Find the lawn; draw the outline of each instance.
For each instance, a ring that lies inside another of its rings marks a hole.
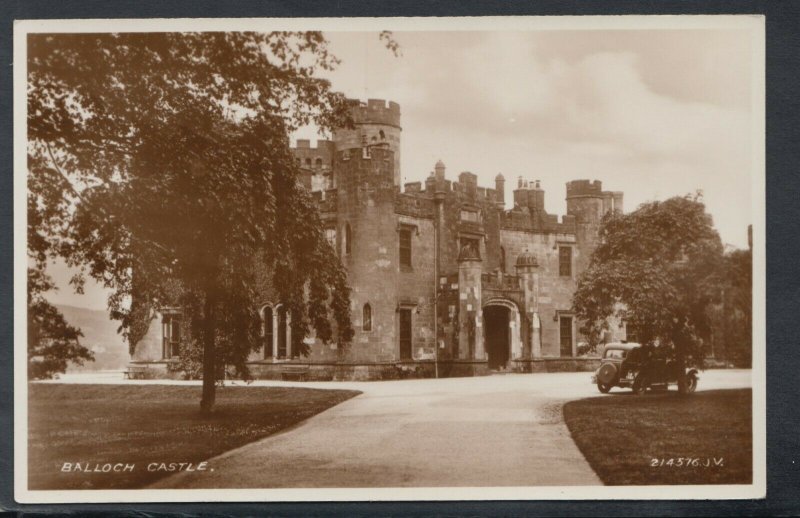
[[[169,463],[198,463],[226,451],[286,429],[358,394],[354,391],[267,387],[226,387],[218,389],[215,410],[212,416],[202,416],[199,410],[200,386],[29,384],[29,489],[110,489],[139,488],[171,474]],[[121,470],[123,465],[135,465],[122,471],[103,473],[90,471],[110,463]],[[75,472],[76,462],[89,471]],[[65,463],[70,463],[69,472],[64,472]]]
[[[749,484],[752,480],[752,397],[750,389],[699,392],[687,397],[680,397],[675,391],[648,394],[639,398],[626,392],[612,393],[606,396],[568,402],[563,408],[564,418],[575,442],[601,480],[608,485],[699,484]]]

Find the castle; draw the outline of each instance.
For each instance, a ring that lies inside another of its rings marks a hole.
[[[316,198],[329,241],[334,245],[348,273],[355,336],[345,352],[307,336],[311,354],[300,358],[293,349],[289,316],[266,288],[261,313],[264,324],[262,349],[251,355],[249,367],[255,377],[280,378],[289,365],[306,370],[310,379],[386,379],[399,374],[453,376],[478,375],[496,371],[529,372],[594,368],[597,360],[585,356],[571,301],[578,275],[586,268],[596,241],[600,220],[607,211],[623,211],[623,193],[603,191],[600,181],[577,180],[566,183],[567,214],[559,218],[546,212],[541,182],[519,179],[513,193],[513,209],[505,209],[505,178],[498,174],[493,188],[478,187],[476,174],[461,172],[456,180],[448,179],[445,166],[440,160],[425,181],[400,184],[401,117],[399,104],[374,99],[351,102],[354,129],[338,128],[329,141],[298,140],[293,152],[302,172],[302,181]],[[132,351],[132,363],[170,371],[181,335],[180,314],[163,313],[160,327],[154,325]],[[604,340],[624,339],[626,328],[614,324]]]

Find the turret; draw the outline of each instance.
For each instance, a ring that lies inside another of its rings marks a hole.
[[[523,334],[523,340],[529,346],[532,358],[537,358],[541,357],[541,344],[540,331],[541,323],[538,304],[539,284],[538,270],[539,264],[536,255],[526,249],[518,257],[515,264],[517,274],[520,278],[523,291],[524,302],[524,306],[527,310],[526,319],[526,325]]]
[[[445,165],[442,160],[438,160],[436,164],[435,163],[434,174],[437,182],[443,182],[445,178]]]
[[[470,243],[466,243],[461,247],[458,258],[459,278],[458,284],[460,293],[459,300],[459,332],[458,349],[455,357],[462,359],[474,359],[483,360],[485,355],[484,351],[483,336],[480,327],[480,322],[482,318],[481,301],[482,275],[482,263],[479,251]]]
[[[338,128],[333,131],[333,139],[338,151],[361,148],[365,145],[387,144],[394,154],[394,184],[399,187],[401,183],[400,158],[401,131],[400,106],[394,102],[389,102],[379,99],[370,99],[365,103],[361,101],[352,99],[348,102],[354,125],[354,129]]]
[[[497,192],[497,200],[500,205],[504,205],[505,180],[503,174],[498,174],[495,178],[495,189]]]
[[[623,212],[623,193],[618,191],[603,191],[601,182],[597,180],[593,181],[585,180],[575,180],[566,183],[566,191],[567,213],[576,217],[577,223],[592,224],[598,224],[605,213],[612,211]]]

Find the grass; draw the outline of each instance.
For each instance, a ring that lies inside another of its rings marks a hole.
[[[681,397],[675,391],[648,394],[642,397],[620,392],[606,396],[567,402],[563,408],[564,418],[575,442],[599,477],[606,485],[701,484],[748,484],[752,482],[752,394],[750,389],[699,392],[687,397]],[[714,459],[723,459],[722,465],[717,465]]]
[[[215,410],[211,416],[203,416],[199,410],[200,386],[29,384],[29,489],[111,489],[140,488],[172,473],[147,470],[149,463],[197,463],[232,449],[281,431],[356,395],[357,391],[267,387],[218,387]],[[133,471],[113,473],[61,472],[64,463],[81,464],[129,463],[135,465]]]

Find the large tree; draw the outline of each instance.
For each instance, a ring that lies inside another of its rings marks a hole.
[[[709,308],[709,314],[712,324],[712,339],[715,358],[729,362],[738,367],[750,367],[752,356],[752,250],[746,249],[726,252],[721,267],[718,272],[719,297]]]
[[[319,339],[348,342],[352,335],[345,270],[323,236],[320,220],[308,194],[298,184],[298,173],[289,148],[289,134],[304,124],[315,123],[320,129],[348,123],[344,97],[331,91],[329,83],[314,76],[319,69],[330,69],[337,64],[320,32],[296,33],[164,33],[29,35],[28,44],[29,221],[38,222],[29,239],[38,243],[40,258],[59,256],[110,288],[109,308],[129,342],[135,343],[145,331],[156,307],[175,304],[191,311],[192,335],[203,348],[203,411],[212,409],[221,358],[246,374],[245,359],[257,342],[258,264],[272,273],[272,283],[292,316],[293,336],[305,337],[313,326]]]
[[[81,331],[67,323],[62,313],[44,298],[43,294],[55,288],[51,280],[40,269],[30,268],[28,274],[27,318],[28,330],[28,379],[48,379],[66,371],[69,363],[81,366],[85,361],[94,361],[94,354],[80,343]]]
[[[574,308],[586,335],[596,336],[609,326],[609,317],[615,317],[636,329],[639,340],[648,347],[657,341],[670,350],[681,366],[701,363],[710,328],[707,307],[717,294],[717,275],[722,259],[722,243],[699,196],[686,196],[642,204],[637,210],[627,214],[609,213],[604,217],[599,232],[599,244],[592,254],[589,266],[580,277],[573,299]],[[685,387],[685,379],[680,379],[679,388]]]

